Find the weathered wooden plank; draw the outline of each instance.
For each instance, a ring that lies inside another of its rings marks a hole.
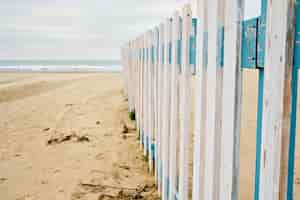
[[[287,166],[289,141],[291,93],[291,79],[293,59],[293,43],[295,24],[295,1],[291,0],[283,1],[278,0],[274,1],[269,0],[267,6],[266,40],[265,63],[265,73],[264,88],[262,130],[262,150],[261,165],[260,188],[260,200],[275,199],[286,200],[287,180]]]
[[[223,105],[222,119],[221,154],[220,188],[219,199],[226,200],[235,200],[239,199],[238,193],[239,191],[239,173],[240,139],[241,108],[242,88],[242,76],[241,65],[242,55],[241,51],[242,41],[242,24],[244,9],[244,0],[227,0],[225,5],[224,44],[224,66],[223,89],[223,97],[222,101]]]
[[[153,79],[154,73],[153,68],[154,70],[153,55],[154,57],[152,49],[153,47],[153,33],[151,29],[147,34],[148,36],[148,47],[149,51],[148,56],[149,54],[148,63],[148,73],[149,71],[148,78],[148,124],[149,122],[148,133],[148,158],[149,170],[151,174],[153,170],[153,161],[152,156],[153,158],[152,151],[152,147],[154,131],[154,112],[153,114],[154,108],[154,104],[153,91],[154,87]]]
[[[140,38],[141,51],[141,55],[140,70],[140,90],[140,145],[142,149],[143,147],[144,123],[144,61],[145,57],[144,44],[144,38],[142,35]]]
[[[129,43],[128,50],[129,48],[128,53],[128,59],[129,59],[128,66],[128,70],[129,74],[128,72],[129,77],[128,75],[129,81],[128,97],[129,103],[129,111],[130,113],[133,109],[133,86],[132,88],[133,82],[132,78],[133,74],[133,63],[132,54],[133,48],[132,41],[130,41]]]
[[[298,69],[300,69],[300,1],[298,0],[296,0],[296,19],[295,34],[294,51],[294,66]]]
[[[148,58],[148,48],[147,39],[147,35],[145,32],[143,36],[144,38],[144,59],[143,74],[144,72],[143,81],[143,147],[145,157],[147,154],[147,147],[148,123],[148,118],[147,113],[148,109],[147,105],[148,99],[147,100],[148,74],[148,68],[147,64]]]
[[[191,68],[189,60],[189,55],[190,47],[189,49],[190,42],[190,38],[192,35],[192,13],[190,5],[186,5],[183,9],[183,17],[182,40],[182,61],[180,83],[180,132],[179,165],[179,200],[187,200],[188,198],[189,185],[188,181],[189,171],[189,158],[190,134],[191,126],[190,128],[191,110],[191,85],[190,81],[191,75]]]
[[[132,82],[133,88],[133,112],[135,112],[137,106],[136,103],[137,102],[136,100],[137,96],[136,93],[137,89],[135,88],[137,88],[136,81],[137,77],[136,76],[136,63],[137,59],[136,52],[136,42],[134,39],[132,42],[132,60],[133,64],[132,77],[133,79],[132,80],[133,84]]]
[[[169,145],[170,123],[170,119],[169,121],[170,115],[170,72],[169,74],[170,68],[170,61],[169,63],[170,58],[169,49],[169,45],[171,41],[171,29],[172,31],[171,23],[171,19],[167,19],[165,23],[164,53],[164,69],[163,77],[164,85],[163,98],[164,96],[163,105],[163,119],[162,123],[163,127],[162,132],[162,142],[163,170],[163,187],[162,198],[163,200],[167,200],[168,198],[169,184]]]
[[[149,154],[149,144],[150,126],[150,86],[150,67],[151,69],[150,62],[150,43],[149,32],[148,30],[145,34],[146,41],[146,89],[145,93],[146,105],[145,121],[146,125],[145,132],[145,139],[144,150],[145,156],[148,156]]]
[[[206,107],[206,71],[207,66],[204,61],[208,58],[204,58],[207,54],[203,52],[206,51],[205,46],[204,40],[208,38],[205,37],[207,30],[207,25],[206,21],[207,17],[206,6],[206,0],[197,0],[197,15],[198,21],[197,28],[198,26],[197,35],[197,42],[196,71],[195,102],[195,116],[194,145],[193,168],[193,192],[192,196],[193,200],[203,200],[203,183],[204,157],[204,135],[205,131]]]
[[[157,149],[158,131],[158,105],[159,107],[158,100],[158,57],[159,39],[159,31],[158,27],[155,27],[153,32],[154,34],[154,44],[153,42],[154,48],[154,91],[154,133],[155,137],[154,144],[155,145],[154,150],[154,160],[155,180],[157,183],[158,179],[158,153]]]
[[[179,74],[178,53],[178,44],[180,32],[180,20],[179,13],[175,12],[173,16],[172,25],[172,50],[171,57],[172,55],[171,62],[171,86],[170,84],[171,93],[170,106],[171,104],[170,117],[170,168],[169,173],[170,181],[170,185],[169,200],[174,200],[177,190],[176,186],[177,178],[177,141],[179,124],[178,115],[179,109],[178,111],[179,95],[179,80],[178,82]]]
[[[295,159],[296,141],[297,119],[297,114],[298,92],[298,77],[299,77],[298,73],[299,66],[300,68],[299,61],[300,61],[299,57],[300,37],[300,1],[296,0],[296,22],[295,31],[294,52],[294,59],[292,77],[292,91],[291,96],[292,94],[291,111],[290,135],[289,152],[288,168],[287,193],[287,199],[293,199],[294,191],[294,183],[295,163]]]
[[[158,161],[159,161],[158,166],[158,190],[160,194],[162,191],[162,165],[163,165],[162,160],[162,130],[163,110],[163,93],[164,95],[163,86],[164,88],[163,79],[164,59],[164,48],[163,50],[164,44],[164,33],[165,29],[163,23],[162,22],[159,26],[159,45],[158,60],[159,64],[158,69],[158,96],[159,94],[158,101],[158,106],[159,104],[158,111],[158,136],[157,141]]]
[[[137,93],[138,99],[138,104],[136,112],[137,118],[137,128],[140,138],[141,124],[141,59],[142,55],[141,46],[140,38],[137,38],[137,47],[139,54],[137,65],[137,71],[138,81],[137,79],[138,89]]]

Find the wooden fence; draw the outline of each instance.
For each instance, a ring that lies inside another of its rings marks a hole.
[[[179,12],[168,18],[158,26],[126,44],[122,49],[124,81],[124,89],[128,97],[130,113],[135,111],[141,147],[149,161],[149,170],[154,173],[159,191],[163,200],[184,200],[192,198],[194,200],[239,200],[239,174],[242,79],[242,69],[247,68],[259,71],[257,118],[255,186],[254,200],[293,200],[297,100],[298,72],[300,65],[300,21],[299,0],[261,0],[261,16],[244,21],[244,0],[197,0],[196,18],[192,18],[191,8],[188,4]],[[194,116],[191,117],[192,107],[191,78],[195,74],[195,97]],[[189,171],[189,159],[191,141],[193,141],[193,171]],[[188,180],[192,175],[192,185]]]

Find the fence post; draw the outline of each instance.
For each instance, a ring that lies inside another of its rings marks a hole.
[[[131,48],[132,44],[131,45],[132,41],[130,41],[128,45],[128,93],[129,109],[130,113],[132,110],[132,100],[133,102],[132,95],[132,89],[133,91],[132,84],[132,46]]]
[[[182,60],[180,80],[180,142],[179,151],[180,149],[179,156],[179,200],[188,200],[188,188],[189,182],[188,184],[189,168],[189,149],[190,135],[191,103],[191,85],[190,81],[191,75],[191,69],[189,57],[190,46],[190,39],[192,35],[192,13],[190,5],[186,5],[183,9],[182,39]]]
[[[261,176],[260,177],[260,200],[274,199],[278,199],[282,200],[286,199],[287,181],[287,168],[289,140],[291,96],[291,80],[293,61],[293,48],[295,25],[295,1],[291,0],[284,1],[277,0],[273,1],[268,1],[267,8],[266,41],[265,64],[264,96],[263,101],[262,138]]]
[[[153,80],[153,66],[154,68],[153,61],[153,54],[152,50],[153,44],[153,33],[150,29],[147,34],[148,40],[147,39],[148,43],[148,144],[147,148],[149,153],[148,154],[148,158],[149,170],[151,174],[152,172],[153,167],[152,152],[153,134],[154,130],[153,107],[154,109],[153,104],[153,85],[154,87]]]
[[[241,50],[242,24],[244,9],[244,0],[227,0],[225,5],[224,44],[224,66],[223,89],[223,109],[222,116],[221,155],[220,188],[219,199],[226,200],[235,200],[239,199],[238,193],[239,191],[239,172],[240,138],[241,110],[242,86],[241,55]]]
[[[223,1],[219,0],[207,0],[207,13],[208,27],[207,25],[208,33],[208,55],[207,78],[207,106],[206,125],[205,148],[204,191],[204,199],[209,200],[218,199],[219,193],[219,188],[220,156],[220,149],[221,127],[222,106],[221,102],[222,96],[222,74],[223,70],[221,64],[221,37],[223,14]]]
[[[136,47],[138,52],[137,67],[137,75],[136,73],[137,77],[137,101],[136,116],[137,128],[139,136],[140,138],[140,129],[141,131],[140,126],[140,84],[141,86],[140,78],[140,74],[141,66],[140,68],[141,57],[140,40],[140,38],[137,38],[136,43],[137,47]]]
[[[158,162],[158,152],[157,148],[158,132],[158,89],[158,57],[159,39],[159,31],[158,27],[155,27],[154,30],[153,35],[154,33],[154,132],[155,136],[154,145],[155,145],[154,150],[154,161],[155,179],[156,184],[158,180],[158,169],[159,171]]]
[[[143,119],[144,125],[143,142],[144,156],[147,156],[147,148],[148,130],[148,92],[147,93],[148,89],[148,44],[147,39],[148,41],[147,33],[144,33],[144,72],[144,82],[143,93],[144,111]]]
[[[204,149],[205,145],[204,140],[206,129],[205,130],[206,120],[206,77],[207,65],[205,62],[207,53],[205,53],[207,50],[205,43],[207,42],[207,8],[206,9],[207,4],[206,0],[197,0],[197,16],[198,20],[197,29],[197,49],[196,60],[195,89],[195,108],[194,141],[193,169],[193,191],[192,196],[193,200],[203,200],[203,186],[204,162]]]
[[[163,174],[162,171],[163,166],[162,149],[162,136],[163,128],[162,130],[163,112],[163,98],[164,90],[163,92],[164,84],[163,78],[164,60],[164,34],[165,28],[163,23],[162,22],[159,26],[159,55],[158,63],[159,61],[158,70],[158,106],[159,104],[158,111],[158,132],[157,147],[159,164],[158,177],[158,190],[160,194],[162,191]]]
[[[162,123],[163,121],[162,138],[162,142],[163,170],[163,200],[167,200],[168,199],[169,189],[169,146],[170,120],[169,122],[170,114],[170,72],[169,74],[170,68],[170,61],[169,63],[170,57],[169,50],[170,46],[169,46],[171,39],[171,29],[172,31],[171,20],[173,19],[167,19],[165,23],[164,54],[164,68],[163,79],[164,83],[163,100],[163,118]]]
[[[172,48],[171,69],[171,98],[170,106],[171,104],[170,115],[170,168],[169,173],[170,171],[170,191],[169,200],[175,200],[175,194],[177,191],[177,154],[177,147],[178,127],[179,129],[178,122],[179,122],[178,117],[178,102],[179,104],[178,95],[178,89],[179,91],[178,82],[179,84],[178,78],[179,72],[178,53],[178,44],[180,36],[180,20],[179,13],[175,12],[173,16],[172,27],[172,37],[171,44]]]
[[[140,144],[141,148],[143,148],[143,144],[144,130],[144,92],[144,57],[145,57],[144,52],[144,39],[142,35],[140,38],[141,55],[140,70]]]

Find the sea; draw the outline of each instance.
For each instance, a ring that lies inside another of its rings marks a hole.
[[[86,72],[121,72],[122,68],[119,60],[114,60],[0,60],[0,72],[36,72],[55,73],[79,72],[77,73]]]

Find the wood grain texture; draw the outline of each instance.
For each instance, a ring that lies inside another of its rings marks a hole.
[[[162,191],[162,143],[162,130],[163,110],[163,93],[164,95],[163,88],[164,88],[163,75],[164,64],[163,59],[163,54],[164,34],[164,25],[162,22],[159,26],[159,60],[158,79],[158,95],[159,93],[158,102],[158,106],[159,104],[158,111],[158,136],[157,143],[158,159],[159,163],[158,180],[158,190],[160,194]]]
[[[264,88],[262,132],[262,150],[261,165],[260,188],[260,200],[274,199],[275,200],[279,199],[281,200],[285,199],[286,191],[288,147],[290,123],[291,83],[291,77],[293,57],[293,39],[294,37],[295,1],[290,0],[284,1],[276,0],[271,1],[269,0],[267,6],[266,42],[265,63],[265,73]]]
[[[204,21],[207,19],[206,14],[206,0],[197,0],[197,15],[198,21],[197,28],[198,26],[197,35],[197,43],[196,72],[195,79],[196,77],[195,96],[195,113],[194,144],[193,167],[193,190],[192,196],[193,200],[203,200],[203,186],[204,154],[204,141],[206,117],[206,66],[204,62],[205,58],[203,57],[207,54],[204,54],[205,49],[204,44],[205,35],[207,31],[207,25]]]
[[[163,122],[162,137],[162,149],[163,163],[162,161],[163,167],[163,187],[162,198],[163,200],[167,200],[168,198],[169,182],[169,146],[170,124],[170,74],[169,53],[168,44],[170,43],[171,39],[171,29],[172,31],[171,23],[171,19],[167,18],[165,24],[165,31],[164,46],[165,44],[164,51],[164,64],[163,79],[164,83],[163,100],[163,117],[162,124]]]
[[[147,34],[148,36],[148,46],[149,52],[148,65],[149,71],[148,69],[149,74],[148,75],[148,102],[148,124],[149,122],[148,133],[148,158],[149,170],[151,174],[153,171],[153,165],[152,152],[151,147],[153,142],[154,136],[154,91],[154,83],[153,79],[154,75],[154,66],[153,59],[152,59],[154,55],[153,54],[152,48],[153,46],[153,34],[152,30],[149,30]]]
[[[191,124],[190,125],[191,113],[191,85],[190,81],[191,77],[191,68],[189,60],[189,50],[190,52],[189,44],[190,38],[192,35],[192,13],[190,5],[186,5],[183,9],[183,17],[182,40],[182,67],[180,81],[180,126],[179,159],[179,200],[187,200],[189,195],[189,179],[188,181],[189,173],[189,164],[188,166],[189,158],[189,152]]]
[[[220,188],[219,199],[230,200],[235,200],[239,199],[238,193],[239,189],[239,175],[240,135],[241,113],[242,82],[241,59],[241,35],[244,6],[244,2],[240,0],[227,0],[225,10],[225,20],[224,29],[225,33],[224,44],[224,66],[223,89],[223,103],[222,124],[221,157]]]
[[[157,27],[155,27],[153,31],[154,37],[154,81],[153,79],[154,87],[154,133],[155,137],[154,141],[155,147],[155,159],[154,163],[155,175],[155,181],[157,184],[158,178],[158,153],[157,149],[158,131],[158,105],[159,107],[158,100],[158,51],[157,51],[159,47],[158,43],[159,41],[159,28]]]
[[[170,185],[169,200],[173,200],[177,191],[176,183],[177,181],[177,147],[178,129],[178,125],[179,121],[178,116],[179,108],[178,110],[179,96],[179,80],[178,82],[179,74],[178,53],[178,43],[180,32],[180,22],[179,13],[177,12],[173,15],[172,26],[172,46],[171,71],[170,69],[171,75],[171,83],[170,87],[171,93],[171,99],[170,106],[171,104],[170,117],[170,171],[169,169],[170,175]]]
[[[219,189],[220,157],[220,149],[221,127],[222,106],[221,102],[222,96],[222,82],[223,70],[220,65],[221,51],[220,29],[223,24],[223,5],[224,1],[218,0],[207,0],[207,14],[208,46],[207,52],[208,54],[207,79],[207,112],[206,119],[205,152],[204,186],[204,200],[211,200],[218,199],[219,195]]]
[[[147,153],[146,142],[147,144],[147,132],[148,128],[147,117],[147,81],[148,75],[147,77],[148,72],[147,61],[148,57],[147,56],[147,36],[145,32],[143,36],[144,38],[144,53],[143,70],[143,145],[143,150],[145,157]]]

